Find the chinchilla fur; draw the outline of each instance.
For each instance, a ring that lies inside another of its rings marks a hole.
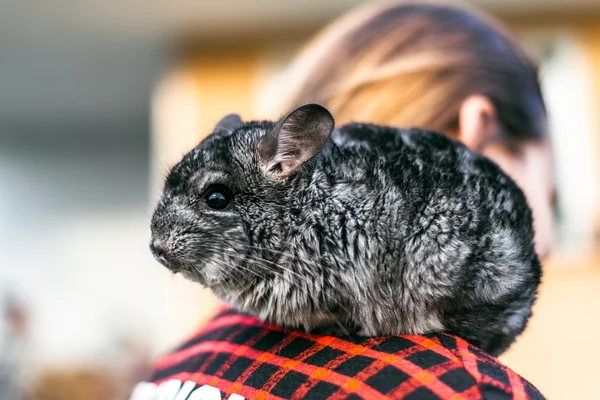
[[[297,108],[277,122],[264,121],[244,123],[235,115],[226,116],[212,134],[191,151],[169,172],[161,199],[152,218],[152,250],[158,260],[173,271],[210,288],[219,298],[236,308],[282,326],[327,334],[383,335],[416,334],[438,331],[452,332],[495,356],[504,351],[526,327],[542,273],[534,248],[531,212],[519,187],[491,161],[443,135],[419,129],[403,129],[355,123],[335,129],[332,115],[320,105],[311,104]]]

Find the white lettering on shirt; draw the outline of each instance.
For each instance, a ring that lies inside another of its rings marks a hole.
[[[163,382],[159,385],[149,382],[141,382],[137,384],[132,393],[129,400],[224,400],[221,396],[221,392],[218,388],[207,385],[198,387],[196,383],[192,381],[187,381],[182,385],[181,381],[176,379]],[[227,400],[246,400],[243,396],[234,393],[229,396]]]

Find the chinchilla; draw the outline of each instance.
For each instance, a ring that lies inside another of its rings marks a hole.
[[[210,135],[191,151],[169,172],[161,199],[153,215],[151,249],[156,258],[169,269],[206,286],[230,306],[281,326],[325,334],[370,336],[412,334],[444,331],[454,333],[495,356],[504,351],[526,327],[542,273],[534,247],[531,211],[521,190],[496,164],[446,136],[421,129],[399,129],[369,124],[353,123],[337,128],[329,111],[314,103],[296,108],[277,122],[259,121],[244,123],[235,113],[224,118]]]

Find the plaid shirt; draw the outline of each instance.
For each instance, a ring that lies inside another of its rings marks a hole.
[[[364,337],[340,338],[312,335],[297,331],[288,331],[276,326],[263,323],[252,317],[227,310],[220,314],[190,340],[173,352],[158,359],[150,381],[138,384],[130,400],[163,399],[167,400],[232,399],[420,399],[544,399],[540,392],[527,381],[492,357],[457,337],[446,334],[434,334],[368,338]]]

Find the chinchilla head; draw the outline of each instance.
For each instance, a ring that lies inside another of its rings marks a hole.
[[[298,190],[309,191],[310,181],[300,179],[302,172],[313,168],[313,159],[325,146],[334,128],[334,120],[330,113],[320,105],[307,104],[292,111],[277,122],[268,121],[243,123],[238,115],[229,115],[220,122],[212,133],[173,167],[166,179],[162,197],[153,215],[151,225],[151,250],[157,260],[171,270],[211,288],[221,298],[241,307],[263,313],[272,292],[282,290],[282,281],[288,283],[315,274],[309,271],[294,271],[283,261],[288,255],[284,244],[291,233],[291,205]]]

